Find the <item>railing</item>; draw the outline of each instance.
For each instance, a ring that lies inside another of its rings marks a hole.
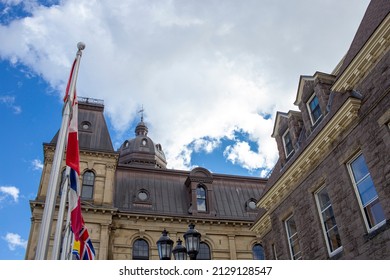
[[[100,105],[104,106],[104,100],[100,99],[91,98],[83,97],[78,97],[78,102],[81,103],[92,104],[96,105]]]

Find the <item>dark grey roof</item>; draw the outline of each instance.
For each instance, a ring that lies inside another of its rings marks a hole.
[[[78,112],[79,134],[79,146],[80,150],[92,150],[110,152],[114,152],[112,143],[105,119],[103,114],[104,110],[104,106],[102,102],[94,102],[93,99],[79,98]],[[53,138],[50,143],[54,145],[57,141],[58,135],[58,131]]]
[[[197,218],[191,214],[189,193],[186,184],[191,172],[163,169],[151,169],[125,166],[120,164],[116,170],[115,193],[114,206],[118,208],[119,212],[126,213],[136,213],[163,216],[189,217]],[[255,201],[259,199],[264,191],[266,180],[258,177],[249,177],[214,174],[211,185],[212,195],[212,203],[210,211],[215,213],[205,218],[219,220],[230,220],[253,221],[258,214],[259,210],[248,210],[246,203],[252,199]],[[144,191],[149,195],[150,199],[145,201],[139,201],[138,196],[139,191]]]

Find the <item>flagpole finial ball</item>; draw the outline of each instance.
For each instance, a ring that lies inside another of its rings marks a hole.
[[[81,42],[80,41],[77,45],[78,50],[84,50],[85,48],[85,43]]]

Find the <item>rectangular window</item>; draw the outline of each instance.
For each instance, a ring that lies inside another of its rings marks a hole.
[[[299,243],[299,239],[295,222],[292,215],[285,222],[286,229],[291,256],[291,258],[295,260],[297,259],[301,259],[302,257]]]
[[[381,225],[386,221],[385,217],[384,212],[380,203],[379,202],[378,196],[365,160],[363,154],[360,154],[352,160],[348,165],[348,167],[353,184],[359,200],[359,202],[363,215],[367,228],[370,231]]]
[[[342,250],[341,241],[332,206],[328,192],[326,187],[324,187],[316,193],[315,196],[320,216],[322,227],[324,234],[327,246],[328,251],[330,256],[334,255]]]
[[[319,104],[318,98],[315,93],[309,100],[307,104],[312,125],[315,125],[321,117],[322,115],[321,110]]]
[[[283,135],[283,138],[282,136],[285,151],[286,157],[287,159],[294,151],[294,150],[291,138],[289,131],[288,129]]]

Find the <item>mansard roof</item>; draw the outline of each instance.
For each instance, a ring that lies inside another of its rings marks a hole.
[[[97,99],[78,97],[78,118],[79,146],[80,150],[91,150],[107,152],[114,152],[113,146],[105,119],[103,114],[104,110],[104,104],[102,100],[97,100]],[[57,142],[59,130],[51,141],[50,144],[56,144]]]
[[[212,174],[207,170],[203,168],[196,168],[192,171],[188,171],[165,169],[151,169],[119,164],[116,170],[114,207],[118,208],[118,212],[125,214],[128,213],[136,213],[148,215],[166,216],[196,219],[197,216],[191,214],[188,185],[188,181],[195,178],[201,183],[204,181],[200,178],[207,179],[204,183],[212,189],[211,193],[213,202],[210,211],[215,212],[215,216],[208,216],[207,219],[219,221],[224,220],[253,222],[260,210],[250,210],[246,209],[248,201],[255,201],[262,196],[265,187],[266,179],[255,177],[237,176],[218,174]],[[143,201],[137,197],[140,192],[146,193],[148,198]],[[198,218],[202,219],[201,215]]]

